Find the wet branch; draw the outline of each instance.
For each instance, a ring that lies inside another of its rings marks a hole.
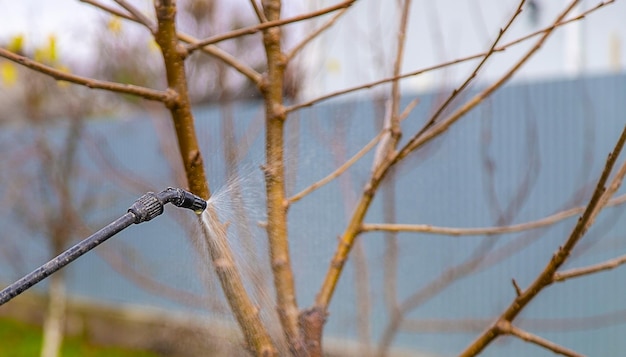
[[[263,168],[265,174],[267,214],[267,233],[269,241],[270,258],[276,294],[277,310],[282,328],[294,355],[306,355],[305,347],[298,320],[299,310],[297,305],[294,279],[290,258],[287,225],[287,213],[288,203],[285,193],[284,138],[284,126],[286,119],[283,101],[284,76],[286,64],[281,45],[282,33],[280,27],[271,27],[263,31],[263,39],[267,60],[267,72],[260,87],[265,102],[266,148],[266,163]],[[281,6],[281,0],[264,0],[263,4],[264,14],[268,21],[275,21],[280,18]]]
[[[158,23],[155,39],[161,49],[166,69],[168,86],[177,93],[177,101],[168,105],[174,124],[178,140],[179,149],[185,169],[190,190],[203,198],[208,199],[210,195],[202,158],[198,145],[194,127],[194,120],[188,95],[184,61],[185,50],[179,46],[175,23],[176,17],[175,0],[156,0],[155,7]],[[209,231],[205,225],[200,222],[206,241],[208,250],[227,299],[235,317],[240,326],[246,340],[248,347],[258,355],[270,356],[276,353],[271,340],[261,321],[257,308],[248,296],[238,271],[236,269],[233,256],[226,239],[226,234],[221,234],[226,229],[221,223],[212,228],[220,232]],[[211,215],[213,221],[219,222],[216,212],[212,208],[207,208],[207,214]]]

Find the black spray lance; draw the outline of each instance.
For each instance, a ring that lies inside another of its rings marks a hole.
[[[37,269],[0,291],[0,305],[2,305],[81,256],[132,224],[137,224],[148,221],[163,213],[165,204],[171,203],[179,207],[190,209],[197,213],[204,211],[207,205],[206,201],[195,195],[179,188],[169,188],[159,193],[149,192],[137,199],[124,215],[62,253]]]

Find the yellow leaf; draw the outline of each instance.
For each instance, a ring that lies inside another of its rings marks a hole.
[[[15,65],[10,62],[4,61],[0,63],[0,77],[4,83],[8,86],[14,85],[17,81],[17,69]]]
[[[23,50],[24,36],[23,34],[19,34],[13,37],[12,37],[10,41],[8,46],[8,50],[15,53],[21,53]]]
[[[40,48],[36,48],[34,52],[34,60],[40,62],[46,63],[53,64],[57,61],[58,55],[57,56],[56,38],[53,34],[48,37],[48,42],[45,47]]]
[[[57,61],[57,53],[56,38],[53,34],[48,37],[48,44],[46,50],[46,56],[49,61],[53,63]]]
[[[107,24],[107,27],[112,33],[117,34],[121,33],[122,29],[122,23],[119,17],[115,16],[113,16],[109,21]]]

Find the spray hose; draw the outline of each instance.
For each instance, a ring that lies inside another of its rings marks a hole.
[[[182,189],[170,187],[159,193],[149,192],[137,199],[125,214],[87,238],[81,241],[27,275],[0,291],[0,305],[2,305],[60,269],[121,231],[133,224],[137,224],[148,221],[163,213],[165,204],[171,203],[179,207],[190,209],[197,213],[203,212],[207,205],[206,201],[199,197]]]

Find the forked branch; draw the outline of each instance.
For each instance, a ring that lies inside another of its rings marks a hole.
[[[600,272],[614,269],[626,263],[626,255],[624,255],[601,263],[579,268],[574,268],[564,271],[560,272],[556,272],[553,277],[554,282],[562,282],[569,279],[588,275]]]
[[[500,29],[496,38],[489,49],[478,64],[473,71],[459,87],[454,89],[447,99],[442,103],[417,135],[420,135],[431,127],[442,114],[444,111],[462,91],[466,89],[476,76],[487,61],[495,52],[498,44],[502,38],[502,37],[507,31],[521,12],[526,0],[521,0],[518,7],[504,28]]]
[[[504,321],[500,321],[498,324],[498,328],[501,334],[514,336],[527,342],[532,343],[549,350],[557,354],[570,357],[584,357],[584,356],[574,351],[559,345],[553,342],[530,333],[514,326],[510,322]]]
[[[187,51],[190,53],[202,47],[230,39],[240,37],[257,33],[269,28],[281,26],[302,21],[320,16],[342,9],[350,7],[356,0],[347,0],[335,5],[301,15],[290,18],[264,22],[259,24],[235,30],[200,40],[187,46]]]

